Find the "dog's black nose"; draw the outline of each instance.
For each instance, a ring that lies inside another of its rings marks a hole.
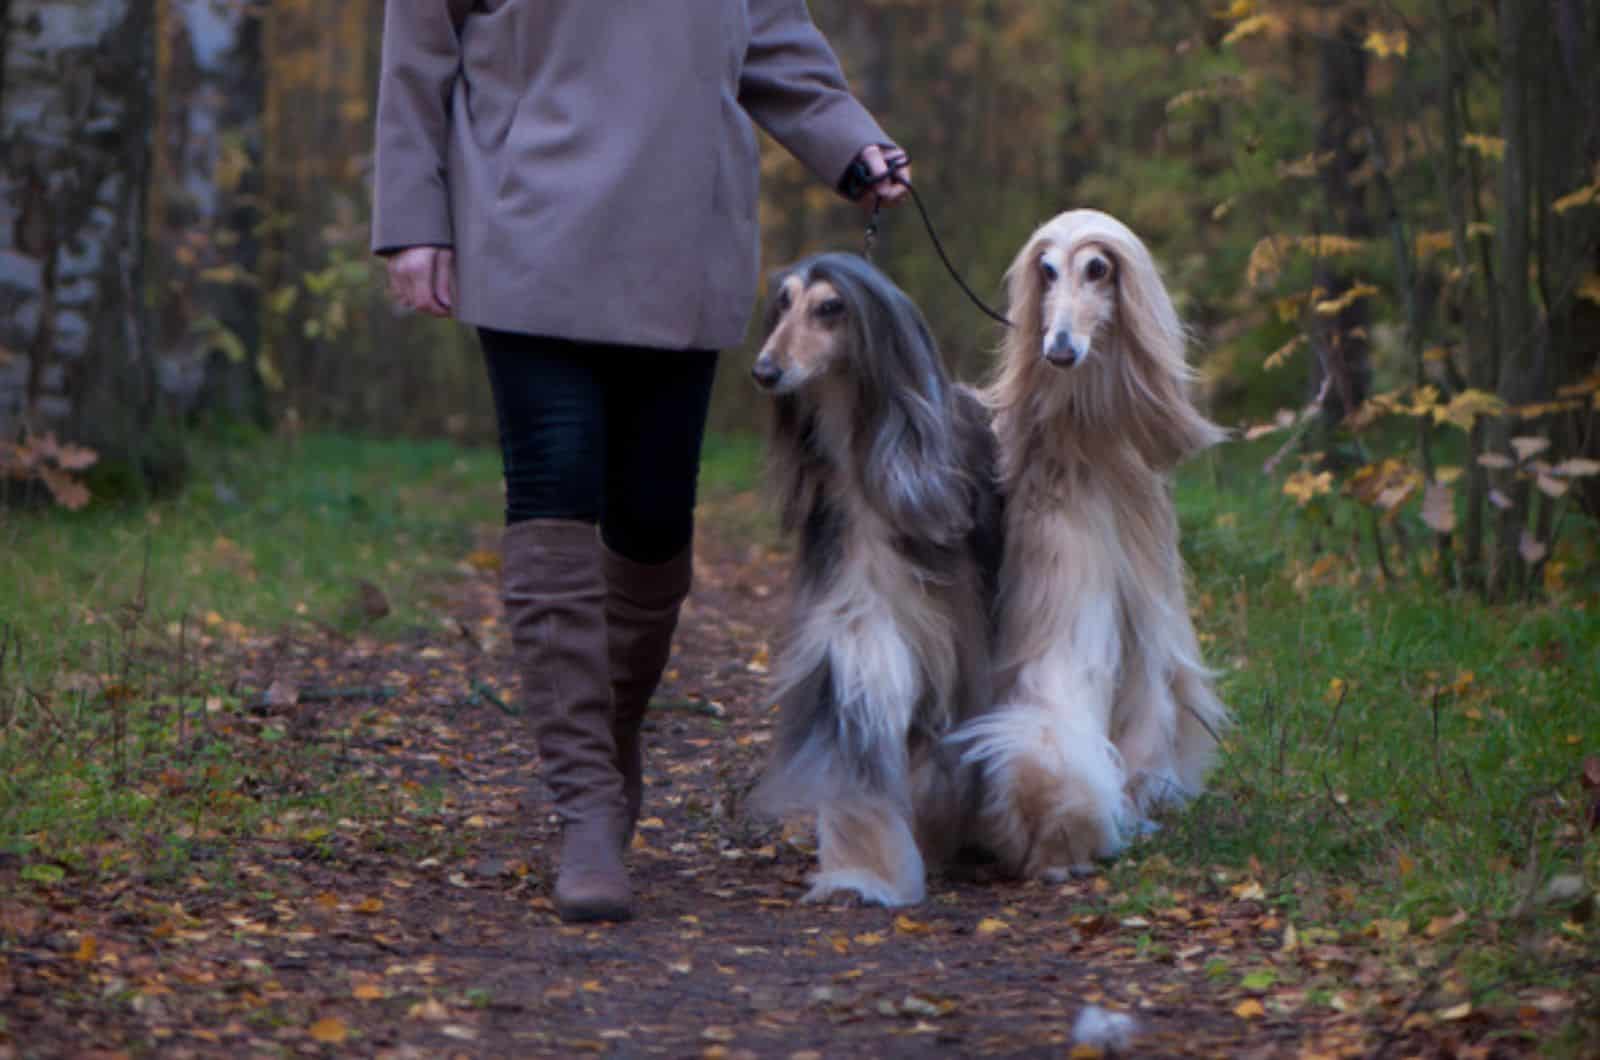
[[[782,370],[776,363],[763,359],[758,359],[752,367],[751,373],[754,380],[761,388],[770,389],[776,386],[782,375]]]
[[[1071,367],[1080,359],[1080,354],[1073,344],[1069,335],[1066,331],[1061,331],[1052,336],[1046,346],[1044,353],[1045,359],[1053,365],[1061,367]]]

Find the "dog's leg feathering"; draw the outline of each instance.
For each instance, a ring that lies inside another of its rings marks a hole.
[[[1124,794],[1124,772],[1117,751],[1088,717],[1068,709],[1015,704],[968,724],[952,737],[963,749],[964,759],[980,766],[984,774],[984,836],[1007,867],[1018,875],[1058,877],[1091,869],[1094,860],[1115,856],[1124,847],[1135,820]]]
[[[925,898],[925,867],[907,816],[884,800],[848,800],[823,806],[818,815],[820,870],[811,879],[812,886],[802,901],[818,902],[839,894],[853,893],[866,903],[892,907],[914,905]]]

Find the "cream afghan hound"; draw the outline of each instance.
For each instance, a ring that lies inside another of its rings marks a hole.
[[[1000,587],[995,711],[968,724],[956,737],[968,762],[983,768],[982,838],[1007,869],[1022,875],[1058,878],[1118,852],[1161,803],[1181,801],[1201,791],[1227,711],[1213,692],[1186,606],[1184,576],[1168,473],[1178,462],[1224,437],[1191,403],[1183,328],[1149,251],[1125,225],[1100,211],[1074,210],[1053,219],[1032,235],[1008,272],[1011,329],[996,376],[984,396],[994,416],[1005,502],[1005,545]]]
[[[951,384],[923,318],[901,290],[861,258],[829,253],[800,263],[779,280],[768,315],[768,338],[751,371],[758,385],[775,396],[770,448],[785,529],[797,537],[791,628],[780,653],[781,731],[755,804],[769,813],[816,813],[821,866],[806,900],[844,894],[889,907],[914,903],[925,897],[925,863],[941,861],[966,839],[976,816],[975,773],[946,740],[955,727],[991,705],[991,606],[999,562],[1000,514],[993,439],[978,397]]]

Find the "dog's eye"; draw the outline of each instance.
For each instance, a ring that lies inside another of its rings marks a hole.
[[[1059,277],[1058,271],[1054,265],[1046,260],[1041,260],[1040,267],[1044,280],[1047,285],[1054,284]]]
[[[791,296],[787,286],[779,290],[774,301],[774,308],[779,315],[787,312],[791,305]]]
[[[1097,257],[1092,259],[1088,264],[1086,270],[1086,277],[1092,282],[1098,282],[1106,278],[1110,272],[1110,266],[1105,260]]]
[[[815,309],[815,314],[819,320],[833,320],[843,316],[845,309],[845,305],[841,299],[836,297],[826,299],[818,304]]]

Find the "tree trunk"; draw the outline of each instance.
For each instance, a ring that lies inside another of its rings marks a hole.
[[[5,104],[0,123],[0,346],[12,351],[0,378],[0,436],[14,436],[24,425],[92,446],[112,460],[126,460],[146,475],[176,468],[170,453],[161,452],[152,428],[156,407],[156,372],[148,347],[142,307],[143,207],[148,169],[152,71],[152,0],[9,0],[0,75]]]
[[[1317,153],[1329,159],[1322,167],[1324,207],[1338,234],[1366,240],[1376,231],[1367,202],[1367,184],[1356,180],[1354,175],[1367,163],[1367,53],[1362,45],[1366,17],[1358,11],[1343,17],[1335,34],[1319,43],[1321,125],[1318,130]],[[1357,299],[1331,319],[1318,317],[1316,340],[1319,356],[1310,359],[1312,394],[1322,392],[1325,421],[1330,427],[1358,408],[1366,398],[1370,380],[1369,308],[1365,299]],[[1324,259],[1316,269],[1316,282],[1327,300],[1337,298],[1352,286],[1351,277]],[[1323,389],[1324,376],[1331,377],[1331,385]]]
[[[261,337],[261,289],[258,271],[262,181],[262,118],[265,82],[261,53],[261,12],[250,0],[157,0],[160,6],[160,65],[161,115],[155,162],[156,180],[152,202],[153,290],[158,292],[155,339],[166,400],[180,413],[216,414],[266,425],[266,395],[257,366]]]

